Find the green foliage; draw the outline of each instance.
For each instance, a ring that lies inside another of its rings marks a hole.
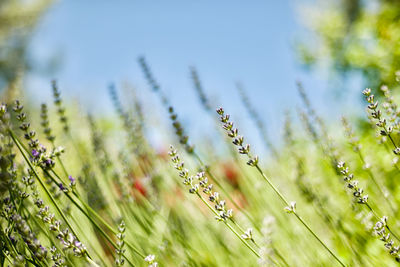
[[[302,42],[297,48],[302,62],[310,66],[314,66],[320,63],[327,62],[332,69],[341,74],[347,74],[358,72],[362,74],[368,86],[375,88],[385,84],[392,87],[397,85],[394,78],[395,73],[400,69],[400,63],[398,59],[400,55],[399,45],[400,41],[400,2],[395,0],[376,0],[370,1],[348,0],[340,1],[321,1],[316,6],[303,8],[304,17],[309,27],[316,35],[316,40]]]
[[[376,97],[370,89],[364,90],[369,112],[362,122],[362,131],[350,120],[343,119],[343,130],[339,131],[337,126],[327,127],[312,106],[303,88],[299,86],[300,96],[304,104],[304,110],[299,110],[300,126],[288,114],[284,131],[285,145],[275,148],[273,156],[257,157],[253,152],[260,148],[248,146],[247,139],[239,134],[246,133],[246,129],[238,129],[229,115],[220,107],[216,114],[204,105],[206,112],[224,129],[219,136],[212,136],[213,142],[222,144],[219,149],[207,142],[187,146],[189,137],[182,138],[184,130],[177,113],[167,105],[165,112],[171,116],[172,129],[162,129],[160,125],[152,125],[147,113],[154,110],[153,105],[146,107],[134,93],[134,100],[123,98],[127,103],[136,103],[137,107],[128,111],[114,86],[110,91],[118,116],[113,118],[86,116],[76,107],[62,101],[60,89],[53,83],[54,105],[39,105],[35,108],[26,108],[20,101],[0,106],[0,160],[1,192],[0,219],[1,264],[17,266],[113,266],[320,266],[394,266],[399,258],[399,220],[400,189],[397,185],[400,178],[400,126],[397,94],[392,95],[388,87],[382,87],[382,97]],[[167,154],[168,143],[164,144],[162,150],[154,148],[148,138],[148,129],[155,129],[165,133],[165,138],[177,146]],[[159,85],[156,93],[169,104],[167,96],[162,94],[162,89]],[[253,118],[257,124],[263,117],[258,115]],[[251,114],[257,114],[257,107],[251,107]],[[147,76],[155,81],[147,66]],[[202,100],[207,99],[204,89]],[[251,105],[247,100],[243,105]]]

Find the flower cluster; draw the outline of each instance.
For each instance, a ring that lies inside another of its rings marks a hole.
[[[252,157],[250,153],[250,145],[244,143],[244,137],[239,135],[238,134],[238,129],[233,127],[233,122],[230,121],[230,115],[228,114],[225,115],[223,108],[218,108],[217,112],[220,116],[220,120],[223,124],[223,128],[227,131],[227,135],[233,140],[232,143],[236,146],[238,147],[238,153],[248,155],[249,159],[246,163],[250,166],[258,166],[259,159],[258,156],[256,156]]]
[[[2,198],[1,207],[0,216],[4,218],[6,219],[4,220],[10,220],[10,219],[16,210],[16,209],[15,205],[11,202],[11,200],[9,196]]]
[[[400,253],[399,255],[400,246],[394,246],[394,241],[391,237],[389,232],[388,234],[386,231],[387,222],[388,218],[385,216],[383,216],[380,221],[378,221],[375,225],[373,229],[375,234],[380,237],[380,240],[384,242],[384,246],[388,249],[390,254],[394,257],[397,262],[400,262]]]
[[[26,113],[22,112],[23,108],[23,106],[18,99],[17,101],[16,99],[13,109],[16,114],[17,114],[16,119],[21,123],[19,127],[24,133],[24,138],[29,141],[28,142],[29,148],[30,146],[33,150],[34,149],[38,148],[39,144],[39,140],[35,139],[36,133],[34,130],[30,130],[30,123],[26,121],[27,117]]]
[[[14,223],[16,231],[18,232],[22,239],[27,245],[30,250],[34,256],[38,261],[44,261],[47,255],[47,249],[41,245],[39,240],[37,239],[25,220],[18,214],[14,214],[12,217],[12,220]]]
[[[125,235],[125,224],[122,220],[118,227],[117,240],[117,245],[116,252],[117,256],[115,260],[116,266],[120,266],[124,265],[125,261],[124,256],[125,251],[124,247],[125,243],[124,241]]]
[[[172,119],[172,124],[175,130],[175,132],[179,139],[179,143],[183,145],[185,149],[189,154],[194,152],[194,146],[189,144],[189,139],[187,135],[185,135],[184,130],[181,124],[178,120],[177,118],[177,114],[174,111],[173,107],[171,105],[168,109],[170,116],[171,121]]]
[[[212,111],[211,106],[207,97],[204,91],[199,78],[197,71],[195,67],[191,67],[190,69],[191,75],[194,85],[194,87],[197,93],[203,107],[207,112],[211,112]]]
[[[209,195],[208,199],[215,204],[214,208],[218,211],[218,216],[214,216],[217,221],[224,221],[233,217],[233,210],[231,209],[226,210],[226,204],[225,200],[221,200],[218,192],[211,192],[211,190],[209,190],[209,187],[207,187],[203,189],[203,191],[204,193]]]
[[[25,189],[21,187],[17,180],[17,167],[14,162],[15,155],[12,150],[12,143],[8,143],[8,142],[0,133],[0,178],[1,176],[0,183],[0,216],[5,218],[6,221],[10,221],[13,214],[16,213],[18,208],[16,198],[19,198],[21,202],[20,204],[21,206],[23,200],[29,196]]]
[[[400,155],[400,148],[396,145],[391,137],[391,133],[392,133],[394,129],[393,125],[388,125],[386,118],[383,118],[382,113],[380,109],[378,109],[378,101],[375,101],[374,95],[372,93],[371,95],[371,90],[370,88],[366,88],[363,92],[364,95],[368,103],[369,103],[367,107],[370,111],[370,116],[377,121],[376,126],[381,129],[380,131],[380,135],[385,137],[388,136],[394,146],[394,151],[393,149],[394,154],[399,155]]]
[[[56,237],[59,239],[63,245],[65,250],[71,249],[73,252],[74,256],[79,257],[83,257],[86,253],[86,249],[85,245],[78,240],[69,230],[67,227],[65,230],[59,232],[58,236]]]
[[[385,97],[385,102],[383,102],[382,106],[388,117],[388,121],[393,125],[394,129],[399,129],[400,127],[399,120],[400,112],[398,108],[398,105],[394,102],[394,98],[391,94],[389,89],[386,85],[382,85],[380,89],[383,93]]]
[[[125,110],[118,96],[117,90],[113,84],[109,88],[109,92],[115,109],[123,122],[123,126],[127,132],[127,138],[129,143],[132,147],[134,154],[144,155],[144,147],[147,142],[143,135],[143,116],[140,106],[135,96],[135,109],[137,117],[132,115]],[[89,115],[89,121],[91,124],[92,133],[93,137],[93,141],[95,141],[95,138],[102,138],[95,126],[93,119]]]
[[[65,263],[65,259],[55,246],[54,246],[50,248],[50,251],[52,255],[51,258],[54,264],[53,266],[56,267],[61,267],[66,266]]]
[[[142,56],[143,57],[139,57],[138,61],[143,72],[147,80],[151,86],[153,90],[153,91],[157,91],[161,88],[160,87],[157,82],[153,77],[152,73],[144,57]]]
[[[41,119],[42,119],[41,124],[43,128],[43,131],[49,141],[52,142],[55,140],[55,136],[53,135],[52,134],[52,130],[49,125],[48,115],[48,111],[47,106],[44,102],[41,106],[41,115],[40,113]]]
[[[342,122],[347,138],[348,136],[348,141],[351,146],[355,152],[359,152],[361,149],[361,145],[358,137],[356,137],[353,130],[350,125],[348,121],[345,117],[342,117]]]
[[[64,148],[62,147],[57,147],[49,151],[48,152],[46,147],[40,144],[39,145],[39,146],[31,151],[31,161],[34,166],[38,166],[44,169],[49,169],[53,168],[55,164],[55,160],[54,159],[59,156],[64,152]]]
[[[65,115],[65,109],[62,104],[61,94],[58,88],[56,81],[53,80],[52,83],[52,88],[53,92],[54,102],[57,108],[57,112],[60,118],[61,123],[63,124],[63,128],[65,132],[67,132],[69,131],[69,127],[67,122],[67,118]]]
[[[3,103],[0,106],[0,117],[1,121],[5,123],[6,122],[9,120],[9,116],[8,116],[9,114],[7,109],[7,105]]]
[[[158,265],[158,264],[155,260],[155,255],[151,254],[147,256],[144,259],[144,261],[148,263],[148,267],[157,267]]]
[[[160,89],[160,85],[157,82],[155,78],[154,78],[149,66],[148,65],[145,58],[142,56],[143,57],[139,57],[138,62],[139,60],[139,64],[144,74],[147,81],[154,92],[158,93],[164,106],[168,106],[169,104],[168,98],[166,97]]]
[[[208,200],[214,204],[214,207],[218,214],[215,218],[218,221],[225,221],[233,217],[233,209],[226,209],[226,201],[221,199],[219,193],[213,190],[213,185],[208,183],[208,178],[206,177],[204,172],[199,172],[195,175],[189,175],[189,171],[184,167],[184,162],[180,158],[175,149],[171,145],[169,154],[173,163],[175,164],[174,167],[179,171],[179,175],[183,180],[183,184],[190,186],[189,193],[196,194],[200,197],[202,196],[199,194],[200,188],[204,194],[208,196]]]
[[[253,240],[253,230],[252,228],[248,228],[241,236],[244,240]]]
[[[28,142],[28,144],[31,149],[31,161],[33,165],[41,167],[45,169],[50,169],[54,167],[55,163],[54,158],[60,155],[64,152],[64,148],[60,147],[55,148],[48,152],[45,146],[41,145],[36,137],[36,131],[30,129],[30,123],[26,121],[27,117],[25,113],[21,111],[24,109],[19,100],[15,100],[15,104],[13,109],[16,114],[16,118],[20,123],[19,127],[24,133],[24,137]]]
[[[343,176],[348,188],[352,190],[354,198],[356,199],[357,203],[364,204],[368,203],[368,195],[364,194],[363,193],[363,189],[358,186],[358,182],[357,180],[353,180],[354,176],[353,174],[349,172],[349,168],[344,165],[346,165],[344,161],[339,161],[338,165],[337,166],[338,170]]]
[[[249,115],[249,116],[254,122],[262,138],[265,145],[273,154],[275,156],[277,152],[274,146],[271,142],[269,137],[268,134],[267,128],[260,115],[256,110],[250,100],[244,89],[243,85],[240,83],[236,83],[236,87],[238,91],[241,98],[241,100]]]
[[[70,184],[69,185],[71,189],[74,189],[76,185],[76,179],[70,175],[69,174],[68,178],[70,182]]]
[[[45,223],[49,225],[49,230],[53,232],[57,235],[57,239],[59,239],[63,246],[65,250],[71,249],[76,257],[82,257],[86,252],[86,247],[70,232],[68,228],[61,230],[61,221],[55,218],[55,214],[50,212],[50,208],[44,204],[43,200],[39,198],[38,192],[36,190],[34,185],[32,185],[33,192],[32,195],[34,198],[34,203],[39,209],[37,216]]]

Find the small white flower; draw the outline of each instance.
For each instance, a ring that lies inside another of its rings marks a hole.
[[[150,264],[152,264],[153,263],[155,259],[155,255],[149,254],[151,255],[146,256],[144,260],[145,261],[149,263]]]
[[[297,202],[294,201],[290,202],[290,206],[285,207],[284,210],[288,213],[294,213],[296,210],[296,203]]]
[[[252,235],[253,229],[251,228],[249,228],[244,232],[245,233],[241,235],[242,238],[246,240],[250,240],[252,239]]]

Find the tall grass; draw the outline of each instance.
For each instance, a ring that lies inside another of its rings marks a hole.
[[[0,126],[1,252],[0,261],[3,266],[259,266],[395,266],[399,260],[399,189],[400,169],[398,159],[400,152],[398,96],[384,86],[380,105],[370,89],[364,90],[367,112],[363,118],[342,118],[343,128],[322,118],[312,106],[304,88],[299,83],[299,95],[304,105],[294,114],[287,113],[284,125],[283,145],[279,145],[268,133],[272,132],[257,106],[253,106],[243,86],[237,85],[240,98],[262,139],[264,147],[250,147],[241,133],[250,136],[248,130],[233,123],[234,119],[221,108],[214,106],[196,69],[191,66],[190,73],[201,107],[215,124],[215,129],[205,129],[203,142],[190,138],[182,118],[187,119],[172,106],[171,96],[166,94],[144,58],[140,58],[139,63],[150,88],[160,100],[162,112],[171,124],[170,128],[153,124],[148,114],[155,110],[133,92],[133,99],[123,102],[128,98],[114,85],[109,87],[110,99],[116,109],[113,118],[90,115],[61,97],[61,91],[54,81],[51,86],[55,103],[32,103],[28,100],[5,101],[0,107]],[[153,129],[163,133],[163,139],[169,141],[157,148],[148,136]],[[269,150],[269,155],[257,157],[255,151]]]

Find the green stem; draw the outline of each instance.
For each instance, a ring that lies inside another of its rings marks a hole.
[[[104,231],[89,215],[76,201],[68,192],[64,192],[64,193],[71,201],[91,222],[100,232],[116,249],[117,247],[116,245],[112,240]],[[88,205],[73,191],[74,196],[79,200],[81,204],[105,226],[109,230],[114,234],[115,234],[119,233],[115,230],[100,216]],[[135,252],[144,259],[145,257],[141,252],[128,242],[126,241],[124,242]],[[45,171],[47,175],[51,178],[54,183],[55,181],[54,177],[51,174],[46,171]],[[129,262],[128,258],[127,261]]]
[[[315,233],[307,224],[296,212],[293,212],[293,213],[296,217],[308,230],[320,243],[338,262],[341,266],[345,266],[342,262],[325,244]]]
[[[392,204],[389,200],[385,193],[384,192],[381,186],[375,178],[375,177],[370,169],[369,168],[366,170],[371,179],[374,183],[384,198],[392,212],[393,212],[393,215],[396,215],[396,211]],[[366,163],[364,157],[361,152],[361,151],[358,150],[358,153],[357,153],[360,159],[364,166]]]
[[[331,251],[328,247],[315,233],[301,217],[294,211],[293,212],[293,213],[296,217],[303,225],[317,240],[334,258],[341,266],[345,266],[343,262]],[[272,183],[269,179],[264,173],[258,165],[254,165],[258,171],[274,191],[284,203],[288,206],[290,206],[290,204],[280,192]]]
[[[57,159],[63,171],[65,176],[66,176],[67,179],[68,177],[68,173],[62,161],[61,160],[60,156],[56,156]],[[54,150],[56,147],[54,141],[51,142]]]
[[[82,208],[69,194],[68,192],[64,192],[64,193],[74,204],[95,226],[110,243],[116,248],[117,248],[117,246],[103,230]],[[115,230],[107,223],[89,206],[76,195],[75,195],[86,208],[91,211],[92,214],[96,216],[96,218],[100,220],[107,228],[115,234],[118,232]],[[16,137],[10,129],[10,134],[12,138],[17,145],[18,147],[25,159],[33,170],[36,176],[38,177],[38,175],[24,153],[23,152],[20,146],[21,145],[25,149],[23,150],[29,151],[23,145],[23,144],[20,144]],[[126,244],[135,252],[144,259],[146,257],[132,245],[129,242],[125,241]],[[47,170],[43,169],[43,170],[52,180],[55,184],[57,184],[56,180],[54,178]],[[52,170],[53,173],[60,179],[58,175]],[[133,267],[133,264],[128,260],[130,259],[125,259],[130,263]],[[63,216],[62,212],[60,216]],[[48,192],[46,187],[45,190]],[[67,223],[68,225],[68,221],[66,221]]]
[[[25,154],[20,144],[16,139],[13,132],[10,130],[9,132],[11,137],[21,153],[25,160],[28,164],[30,168],[34,173],[41,186],[44,190],[46,194],[50,199],[61,216],[66,223],[73,234],[79,241],[78,236],[66,217],[57,203],[51,194],[48,190],[41,178],[38,174],[35,169],[32,165],[30,161]],[[86,251],[87,256],[90,258],[90,254]]]
[[[258,165],[255,165],[255,166],[258,171],[262,176],[264,179],[274,191],[285,204],[285,205],[289,206],[290,205],[289,203],[276,187],[275,187],[269,179],[264,173]]]

